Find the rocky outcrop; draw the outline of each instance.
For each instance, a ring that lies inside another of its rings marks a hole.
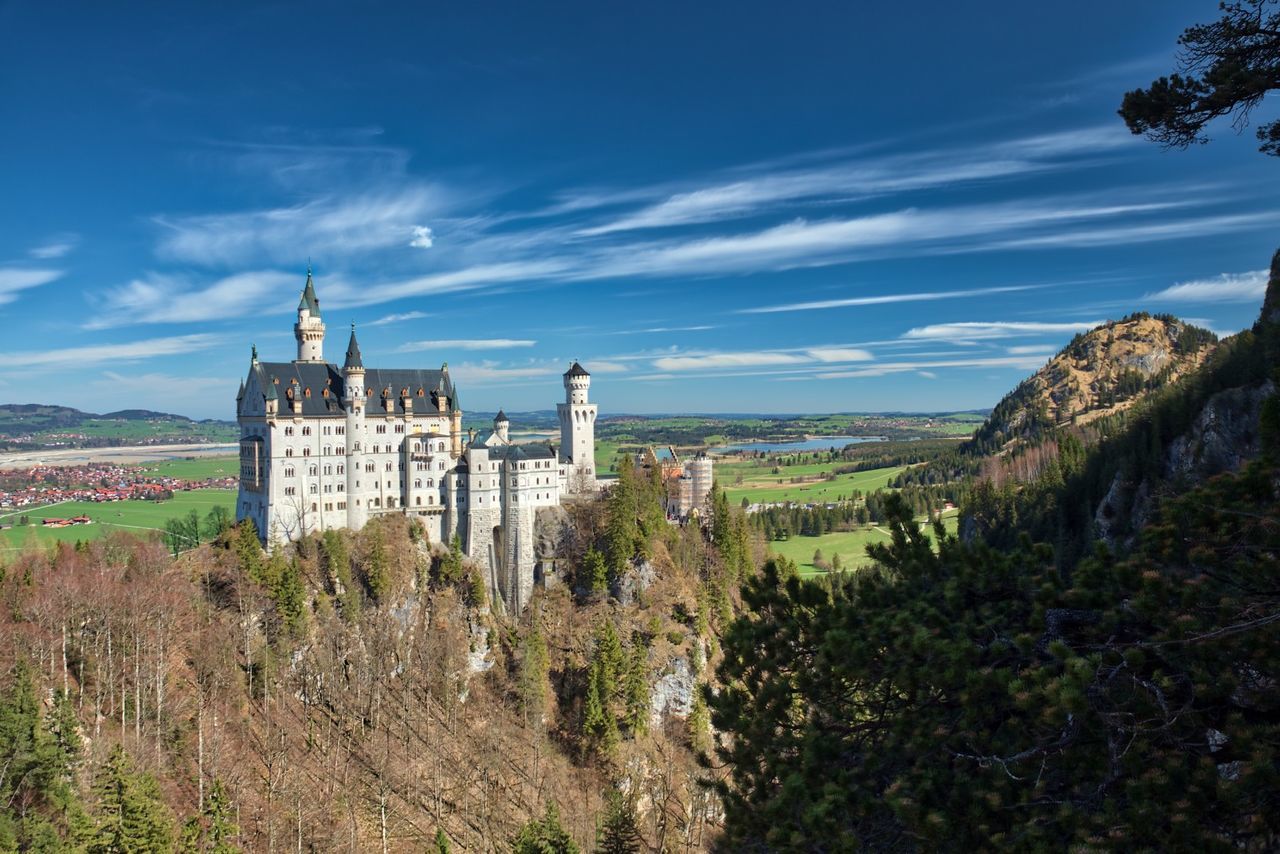
[[[683,717],[688,715],[692,708],[696,678],[687,659],[682,656],[671,660],[666,673],[655,682],[651,694],[651,723],[654,729],[661,727],[664,717],[671,715]]]
[[[652,585],[657,580],[658,574],[657,569],[649,560],[641,560],[632,564],[629,570],[620,576],[614,583],[611,593],[622,605],[627,606],[635,604],[638,600],[641,593]]]
[[[1237,469],[1260,453],[1260,417],[1264,401],[1277,391],[1274,382],[1267,381],[1255,386],[1223,390],[1209,398],[1187,432],[1173,440],[1165,450],[1159,475],[1134,483],[1118,473],[1095,513],[1094,520],[1098,537],[1112,547],[1129,545],[1136,532],[1149,521],[1160,496],[1171,486],[1175,488],[1200,482],[1212,476]]]
[[[569,514],[563,506],[542,507],[536,511],[533,540],[535,560],[534,581],[546,587],[551,587],[564,582],[562,567],[573,550],[576,539],[576,532]]]

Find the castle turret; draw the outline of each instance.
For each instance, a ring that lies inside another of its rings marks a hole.
[[[297,321],[294,327],[295,337],[297,341],[297,362],[324,362],[323,347],[325,328],[320,312],[319,301],[315,293],[311,269],[308,267],[306,282],[297,311]]]
[[[593,492],[596,487],[594,452],[594,424],[597,413],[597,405],[588,402],[590,375],[576,360],[562,377],[567,399],[557,407],[561,430],[560,462],[568,465],[568,482],[566,486],[568,492],[577,494]]]
[[[500,410],[495,417],[494,422],[494,433],[499,440],[504,444],[510,443],[509,434],[510,423],[504,412]]]
[[[343,368],[344,386],[343,405],[346,413],[345,434],[346,441],[345,474],[347,527],[354,530],[362,528],[367,520],[367,507],[361,485],[361,475],[364,449],[362,444],[364,429],[365,394],[364,381],[365,373],[353,323]]]

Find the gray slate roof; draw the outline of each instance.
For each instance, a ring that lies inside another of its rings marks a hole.
[[[287,393],[292,388],[296,397],[302,401],[302,415],[307,416],[346,416],[342,403],[345,387],[342,371],[335,364],[298,362],[259,362],[257,367],[263,387],[268,389],[266,397],[278,396],[282,413],[291,411],[291,402]],[[436,395],[441,387],[449,400],[454,396],[453,385],[446,372],[440,370],[406,369],[367,369],[365,376],[366,398],[366,411],[369,415],[392,414],[404,415],[402,392],[406,390],[412,400],[415,414],[436,412]],[[383,406],[384,394],[394,402],[390,411]]]
[[[589,377],[590,375],[581,365],[576,359],[564,376],[568,376],[572,377],[579,376],[585,376]]]
[[[314,289],[311,270],[308,268],[306,283],[299,304],[299,310],[307,308],[313,317],[320,317],[319,302]]]

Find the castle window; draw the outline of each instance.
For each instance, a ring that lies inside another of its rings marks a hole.
[[[345,465],[341,464],[337,466],[337,475],[341,475],[345,474]]]
[[[290,437],[294,435],[294,428],[291,426],[286,426],[284,430],[284,436]]]
[[[317,505],[314,501],[311,505],[311,510],[314,512],[318,510]]]
[[[291,496],[296,495],[296,488],[291,486],[285,488],[284,492],[286,496]]]
[[[332,470],[332,466],[324,466],[324,475],[332,475],[333,471]]]
[[[317,467],[313,465],[309,469],[309,475],[313,477],[317,475]]]
[[[345,435],[345,425],[340,425],[335,428],[335,435]]]
[[[304,447],[303,450],[303,456],[307,458],[310,454],[310,448],[308,447]]]
[[[372,389],[371,388],[366,390],[366,397],[371,397],[373,393]]]
[[[332,447],[327,445],[323,449],[323,454],[327,456],[332,454]]]
[[[326,388],[322,390],[322,397],[326,398],[326,400],[329,396],[329,390],[326,386]]]
[[[285,451],[285,456],[288,457],[292,457],[293,455],[293,449],[291,448],[286,448]]]
[[[417,506],[421,506],[422,502],[421,496],[417,496],[416,499],[416,504]]]
[[[386,464],[385,462],[385,470],[388,472],[392,471],[392,466],[391,462],[387,462]]]
[[[314,495],[318,493],[318,489],[316,484],[311,484],[309,490],[310,494]]]
[[[295,470],[291,467],[286,467],[284,470],[284,477],[291,478],[295,476]]]
[[[367,473],[371,473],[375,471],[375,464],[371,462],[366,464],[365,470]]]
[[[309,398],[311,397],[311,391],[309,387],[304,388],[304,397]]]
[[[337,492],[345,492],[345,484],[340,481],[337,485]]]
[[[395,432],[398,434],[404,434],[404,424],[395,424]]]
[[[421,488],[422,486],[422,481],[420,478],[414,480],[414,487],[417,488]]]
[[[337,504],[337,510],[346,510],[346,501],[338,501]]]
[[[423,397],[424,395],[424,390],[421,386],[417,389],[416,396],[419,397]]]
[[[439,443],[438,448],[439,452],[444,452],[445,450],[445,444],[443,441]]]
[[[385,434],[386,430],[386,424],[377,424],[375,432],[378,434]]]
[[[311,428],[308,426],[303,426],[301,432],[302,436],[311,436]]]

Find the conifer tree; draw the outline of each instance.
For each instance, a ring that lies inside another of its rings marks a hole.
[[[380,603],[390,594],[391,579],[389,558],[380,525],[372,525],[368,533],[368,554],[365,565],[366,582],[370,593],[374,600]]]
[[[254,522],[250,519],[245,519],[240,522],[236,529],[234,540],[234,548],[241,571],[250,579],[258,583],[262,583],[263,573],[262,549]]]
[[[96,832],[88,847],[89,854],[115,854],[119,852],[169,852],[173,843],[172,819],[160,796],[158,786],[150,775],[134,771],[122,747],[117,744],[95,778],[93,790],[97,803],[98,826]]]
[[[301,571],[297,558],[286,562],[283,558],[277,561],[273,556],[272,560],[274,580],[272,599],[278,616],[281,622],[282,635],[293,638],[301,637],[305,633],[306,619],[306,596],[301,577]]]
[[[437,828],[434,839],[434,843],[435,854],[450,854],[450,844],[447,836],[442,828]]]
[[[236,854],[242,850],[232,842],[239,832],[234,822],[234,809],[227,795],[225,787],[221,780],[215,780],[207,797],[202,813],[189,819],[184,828],[180,848],[181,854]]]
[[[359,615],[361,606],[360,593],[352,578],[350,557],[345,540],[340,531],[328,528],[323,534],[321,543],[338,599],[341,616],[348,623],[355,622]]]
[[[528,721],[532,725],[541,726],[547,703],[547,685],[549,666],[549,658],[539,614],[535,613],[531,616],[529,627],[522,642],[521,668],[519,684],[522,704]]]
[[[642,643],[635,643],[629,653],[624,683],[624,692],[626,704],[625,721],[632,735],[640,735],[647,731],[650,712],[650,696],[647,665],[648,651]]]
[[[609,580],[608,568],[604,556],[593,547],[589,547],[583,559],[583,573],[590,591],[594,595],[602,595],[608,592]]]
[[[690,743],[693,750],[699,753],[705,753],[710,750],[711,745],[709,713],[704,694],[704,687],[700,684],[695,684],[691,709],[687,721]]]
[[[579,854],[580,849],[560,823],[558,806],[551,800],[547,805],[544,817],[540,819],[531,819],[511,842],[512,854]]]
[[[642,842],[637,825],[633,802],[615,788],[606,793],[606,811],[597,833],[596,850],[597,854],[638,854],[641,850]]]

